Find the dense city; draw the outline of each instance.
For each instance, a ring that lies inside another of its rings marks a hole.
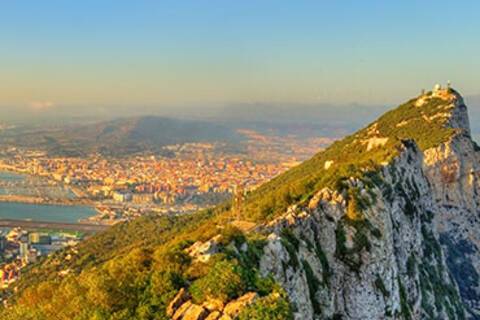
[[[306,140],[303,144],[292,138],[268,137],[251,133],[251,139],[246,145],[246,153],[228,153],[220,150],[222,146],[214,143],[191,143],[166,147],[175,156],[169,157],[162,157],[154,155],[141,155],[125,158],[107,158],[97,155],[92,155],[86,158],[67,158],[49,157],[45,152],[11,148],[3,150],[0,165],[1,170],[31,175],[37,177],[44,177],[49,183],[66,186],[75,196],[44,194],[28,195],[9,192],[0,196],[0,200],[39,203],[84,204],[94,206],[99,214],[89,218],[90,222],[109,224],[130,219],[148,212],[165,213],[186,213],[210,206],[227,199],[236,190],[250,191],[262,183],[285,171],[311,155],[330,140],[328,139]],[[31,184],[28,189],[36,190]]]
[[[59,249],[67,247],[74,247],[83,237],[82,233],[64,231],[44,230],[34,231],[23,229],[19,227],[14,228],[0,228],[0,288],[6,288],[17,280],[21,273],[22,268],[31,263],[35,263],[37,259]]]
[[[9,175],[0,180],[0,203],[14,202],[43,205],[80,206],[93,207],[96,214],[80,219],[75,223],[88,224],[111,225],[147,214],[184,214],[208,207],[227,200],[235,192],[247,192],[297,164],[332,140],[325,138],[300,140],[294,137],[265,136],[251,130],[243,130],[243,134],[250,137],[242,152],[225,151],[225,146],[219,143],[189,143],[164,147],[172,156],[138,155],[122,158],[107,158],[95,154],[84,158],[60,157],[51,157],[44,151],[9,147],[1,150],[0,171]],[[69,246],[74,246],[84,237],[84,233],[69,231],[25,229],[20,227],[3,227],[0,232],[0,286],[5,288],[16,281],[21,274],[22,268],[53,251]]]

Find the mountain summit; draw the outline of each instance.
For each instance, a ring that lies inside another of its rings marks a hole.
[[[471,140],[467,109],[460,94],[453,89],[436,87],[387,113],[365,128],[335,143],[306,162],[267,183],[237,202],[189,216],[156,218],[148,217],[117,226],[84,242],[77,248],[58,252],[28,271],[19,284],[17,296],[3,312],[1,319],[351,319],[480,319],[480,220],[479,147]]]

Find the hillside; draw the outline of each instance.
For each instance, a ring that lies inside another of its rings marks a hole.
[[[471,139],[467,111],[461,96],[453,89],[441,89],[415,98],[387,113],[360,131],[335,143],[306,162],[278,177],[246,196],[241,207],[232,210],[228,204],[189,216],[165,218],[145,217],[127,224],[119,225],[82,243],[78,248],[59,252],[27,270],[17,288],[17,294],[0,314],[1,319],[336,319],[480,319],[479,273],[480,269],[480,241],[478,211],[480,206],[479,149]]]
[[[33,130],[23,131],[0,137],[2,145],[10,143],[19,146],[33,147],[46,150],[52,155],[65,155],[69,156],[85,155],[91,153],[100,153],[107,156],[115,156],[145,152],[159,152],[162,147],[168,145],[193,142],[237,142],[243,138],[232,129],[209,122],[177,119],[152,116],[126,118],[90,124],[50,128],[40,128]]]

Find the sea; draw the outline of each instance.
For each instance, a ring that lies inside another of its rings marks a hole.
[[[70,223],[76,223],[83,219],[87,218],[96,214],[94,208],[86,206],[73,206],[51,205],[20,203],[0,202],[0,219],[12,219],[38,221]],[[63,190],[58,187],[55,188],[41,184],[39,185],[31,181],[31,176],[7,172],[0,172],[0,194],[11,194],[32,195],[31,189],[38,192],[57,193],[64,194],[68,197],[71,197],[71,192],[68,190]],[[36,184],[30,187],[32,183]]]

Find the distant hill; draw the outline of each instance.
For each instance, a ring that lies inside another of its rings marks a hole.
[[[148,151],[157,152],[164,146],[180,143],[221,141],[226,142],[239,142],[243,137],[236,133],[234,129],[211,122],[204,121],[182,120],[170,118],[153,116],[144,117],[126,118],[96,123],[64,127],[27,129],[18,130],[2,136],[0,140],[3,144],[13,144],[19,146],[42,148],[53,155],[63,155],[70,156],[83,155],[91,153],[98,153],[116,156]]]

